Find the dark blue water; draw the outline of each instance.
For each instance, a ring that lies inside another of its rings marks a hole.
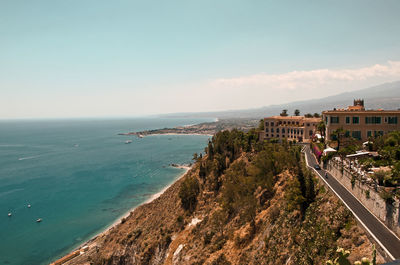
[[[172,163],[190,163],[193,153],[203,151],[209,137],[184,135],[180,136],[151,136],[140,139],[132,136],[119,136],[118,133],[138,130],[160,128],[197,123],[207,120],[191,119],[142,119],[105,120],[11,121],[0,121],[0,264],[45,264],[71,250],[105,228],[130,209],[140,204],[169,184],[182,174],[183,170],[167,166]],[[127,139],[132,139],[132,144],[124,144]],[[39,218],[43,218],[41,223],[35,222]],[[12,212],[12,217],[8,217],[8,212]],[[31,208],[26,207],[31,203]]]

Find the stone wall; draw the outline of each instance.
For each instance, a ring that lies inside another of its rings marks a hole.
[[[393,204],[386,203],[380,196],[379,191],[383,189],[379,187],[375,188],[367,183],[358,176],[353,177],[351,173],[348,169],[341,167],[340,163],[335,162],[331,160],[326,167],[328,171],[360,201],[365,207],[382,221],[387,226],[400,237],[400,217],[399,200],[396,198]]]

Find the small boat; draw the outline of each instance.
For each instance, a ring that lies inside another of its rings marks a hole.
[[[74,147],[79,147],[79,144],[74,144]]]
[[[31,205],[29,204],[26,206],[29,208],[31,208]]]
[[[144,138],[144,136],[140,134],[140,135],[137,136],[140,138]]]
[[[132,140],[129,140],[125,141],[125,144],[129,144],[132,143]]]
[[[9,214],[8,212],[8,216],[11,217],[12,215],[11,211]]]
[[[42,221],[41,217],[40,219],[39,217],[36,221],[37,223],[38,221],[38,223]]]

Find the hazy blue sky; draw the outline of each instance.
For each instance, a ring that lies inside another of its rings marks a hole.
[[[184,111],[203,111],[255,107],[329,95],[400,79],[400,1],[334,0],[277,1],[193,0],[172,1],[94,0],[0,0],[0,118],[104,116],[127,116]]]

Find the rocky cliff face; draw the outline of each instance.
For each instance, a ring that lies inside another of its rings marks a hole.
[[[302,181],[295,169],[283,167],[278,174],[273,175],[269,174],[269,181],[261,183],[250,176],[258,174],[256,169],[251,166],[258,158],[251,153],[243,152],[238,158],[226,162],[227,169],[217,178],[211,173],[204,174],[202,166],[208,158],[200,158],[193,168],[157,199],[150,203],[139,207],[113,229],[95,239],[89,252],[69,264],[191,264],[325,264],[325,261],[333,257],[338,245],[351,251],[351,262],[371,255],[372,245],[365,233],[357,224],[351,214],[338,199],[313,177],[313,185],[302,186]],[[188,178],[196,181],[194,201],[189,200],[184,203],[182,196],[190,193],[182,193],[182,187],[187,184]],[[300,195],[303,189],[312,195]],[[383,262],[383,258],[378,255],[378,261]],[[247,174],[250,178],[240,178]],[[246,188],[255,186],[250,191]],[[279,167],[275,162],[274,168]]]

